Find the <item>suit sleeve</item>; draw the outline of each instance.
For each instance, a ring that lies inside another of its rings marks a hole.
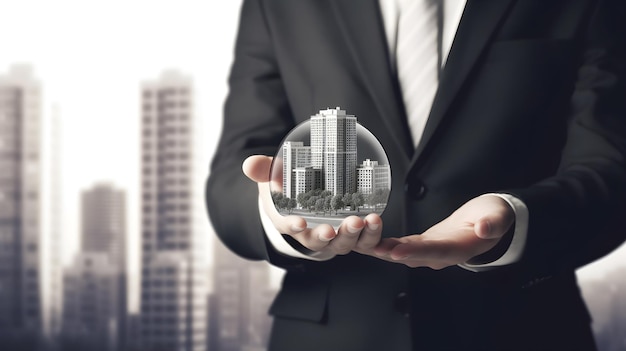
[[[270,33],[263,17],[260,1],[244,1],[241,9],[239,30],[235,46],[235,57],[229,77],[229,93],[224,106],[223,127],[206,186],[205,196],[209,217],[220,240],[233,252],[247,259],[260,260],[264,259],[281,266],[287,266],[297,260],[280,257],[271,247],[263,231],[257,207],[258,188],[256,184],[243,175],[241,168],[243,162],[249,155],[263,155],[274,156],[284,136],[295,126],[286,94],[273,50]]]
[[[574,269],[601,257],[614,249],[626,239],[626,52],[624,45],[626,36],[626,7],[622,1],[599,1],[586,32],[582,60],[572,97],[566,142],[564,146],[558,171],[555,175],[530,187],[510,191],[527,205],[529,212],[529,222],[527,243],[521,263],[534,269],[559,271]]]

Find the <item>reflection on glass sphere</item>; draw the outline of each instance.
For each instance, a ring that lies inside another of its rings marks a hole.
[[[381,144],[371,132],[359,124],[356,117],[337,107],[336,109],[323,110],[297,126],[287,135],[274,158],[270,172],[272,199],[277,210],[283,215],[295,215],[302,216],[311,228],[324,222],[336,228],[346,216],[356,215],[363,217],[370,213],[382,214],[386,206],[391,190],[391,170],[387,156]]]

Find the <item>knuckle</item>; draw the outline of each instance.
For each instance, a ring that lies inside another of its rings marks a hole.
[[[360,232],[352,232],[345,230],[347,231],[342,231],[341,234],[344,237],[351,240],[357,239],[360,235]]]

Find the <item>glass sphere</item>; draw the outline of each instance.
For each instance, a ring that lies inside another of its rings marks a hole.
[[[305,219],[309,228],[325,223],[337,228],[345,217],[354,215],[364,217],[371,213],[383,214],[391,191],[391,170],[386,153],[377,138],[368,130],[357,122],[355,116],[323,117],[318,114],[298,125],[285,137],[273,160],[270,172],[272,199],[277,210],[282,216],[297,215]]]

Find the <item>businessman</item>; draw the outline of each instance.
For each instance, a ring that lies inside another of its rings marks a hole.
[[[595,350],[588,313],[577,286],[574,270],[606,254],[625,241],[626,185],[626,4],[611,0],[301,0],[297,1],[247,0],[243,3],[220,144],[212,165],[206,193],[208,212],[219,237],[231,250],[245,258],[268,261],[287,270],[281,290],[271,308],[274,320],[269,349],[277,350]],[[309,229],[304,218],[276,214],[269,196],[269,166],[285,135],[296,125],[327,106],[341,106],[376,134],[387,152],[392,169],[392,193],[383,216],[347,217],[338,230],[322,225]]]

